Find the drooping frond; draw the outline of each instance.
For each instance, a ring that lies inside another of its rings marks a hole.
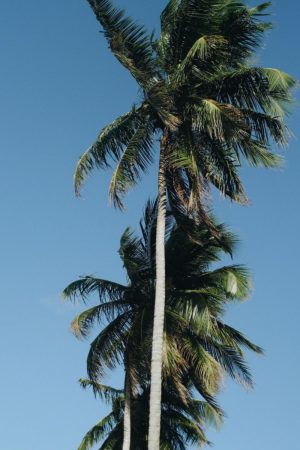
[[[246,204],[248,201],[245,195],[243,185],[238,172],[240,165],[240,163],[232,147],[225,142],[221,142],[217,140],[209,139],[206,144],[199,148],[199,151],[196,153],[195,158],[199,167],[201,167],[208,182],[215,186],[221,194],[241,204]]]
[[[114,400],[123,396],[124,396],[124,394],[123,390],[113,388],[110,386],[105,385],[98,382],[87,379],[80,379],[79,382],[82,388],[85,389],[90,388],[92,389],[95,396],[95,397],[98,396],[101,400],[105,400],[108,403],[113,403]]]
[[[205,341],[203,344],[206,349],[221,366],[225,370],[227,374],[247,388],[251,388],[253,385],[252,377],[242,355],[237,351],[235,349],[218,344]]]
[[[173,93],[165,82],[157,80],[150,85],[145,93],[145,97],[148,102],[151,106],[155,112],[161,124],[160,127],[161,130],[164,126],[170,129],[171,131],[176,132],[181,122],[181,119],[176,108],[176,99],[174,99]]]
[[[242,66],[228,71],[221,69],[209,77],[203,77],[203,74],[194,67],[194,75],[200,80],[195,86],[195,90],[198,94],[214,97],[221,103],[230,104],[238,108],[249,109],[254,111],[271,112],[273,103],[277,103],[278,107],[283,107],[291,102],[290,90],[295,86],[295,80],[291,77],[278,70],[269,69],[265,69],[257,67]]]
[[[113,430],[115,426],[115,422],[114,413],[110,413],[109,415],[105,417],[87,432],[77,450],[89,450],[104,437]]]
[[[251,8],[249,11],[250,14],[259,17],[265,15],[269,15],[264,11],[267,9],[272,5],[272,2],[268,1],[270,2],[265,2],[256,6]]]
[[[137,279],[137,276],[139,279],[139,272],[143,269],[145,264],[143,250],[141,243],[141,239],[128,227],[121,236],[119,253],[128,277],[132,281]]]
[[[236,346],[241,345],[246,348],[258,354],[263,354],[263,349],[250,341],[243,334],[237,330],[231,327],[220,321],[217,321],[217,326],[221,336],[223,342],[227,343],[232,346]]]
[[[99,450],[120,450],[122,446],[123,436],[123,423],[119,422],[116,426],[109,434],[101,446]]]
[[[126,17],[124,11],[118,9],[113,6],[110,0],[88,0],[91,7],[95,13],[96,17],[103,27],[105,36],[113,53],[124,67],[128,69],[141,86],[145,87],[150,81],[158,75],[152,44],[151,38],[146,31],[144,27],[136,24],[128,17]]]
[[[93,293],[97,293],[101,302],[105,302],[107,299],[114,300],[118,300],[122,299],[127,289],[127,287],[118,283],[113,282],[106,280],[101,279],[90,276],[85,276],[73,282],[64,289],[63,293],[63,297],[70,300],[75,301],[81,298],[85,303],[89,295]]]
[[[260,43],[262,35],[268,25],[260,21],[259,10],[249,9],[243,3],[232,0],[185,0],[177,1],[171,0],[163,12],[161,18],[161,38],[159,47],[166,70],[176,66],[183,61],[196,42],[204,36],[219,35],[228,42],[227,57],[227,61],[233,65],[238,60],[243,60],[247,58]],[[261,8],[266,9],[266,4]]]
[[[199,288],[202,284],[204,286],[209,286],[216,289],[224,294],[225,298],[239,300],[244,300],[249,296],[249,292],[251,288],[251,282],[248,269],[246,267],[239,265],[232,265],[230,266],[226,266],[212,271],[204,272],[199,278]]]
[[[271,137],[278,145],[285,146],[288,138],[289,134],[288,130],[282,119],[282,118],[250,110],[241,110],[250,129],[251,129],[254,139],[267,145]]]
[[[131,138],[119,159],[116,168],[112,177],[109,190],[110,196],[114,204],[120,208],[123,208],[122,198],[129,188],[136,184],[140,179],[140,175],[145,172],[153,160],[153,150],[152,145],[154,128],[150,120],[145,118],[145,122],[139,126]]]
[[[114,369],[117,365],[122,364],[124,357],[124,353],[126,346],[126,340],[131,321],[131,316],[130,312],[125,312],[117,317],[104,328],[91,344],[90,350],[87,359],[87,369],[88,375],[91,380],[95,381],[104,374],[105,368]]]
[[[92,171],[94,167],[103,168],[110,166],[110,159],[118,161],[125,146],[127,146],[134,135],[142,120],[140,108],[134,109],[121,116],[102,129],[96,141],[80,158],[77,164],[74,175],[74,183],[76,195],[79,195],[82,186],[88,174]]]
[[[235,143],[233,146],[234,149],[238,158],[242,156],[245,158],[249,165],[256,167],[275,168],[282,167],[283,163],[283,159],[281,156],[274,153],[270,151],[269,147],[262,143],[254,139],[247,139],[244,141]]]
[[[124,300],[114,300],[116,301],[106,302],[91,308],[84,311],[74,318],[71,324],[71,328],[76,337],[80,338],[84,338],[88,336],[93,326],[97,323],[103,323],[105,320],[110,321],[115,319],[118,315],[123,313],[129,310],[132,305]]]

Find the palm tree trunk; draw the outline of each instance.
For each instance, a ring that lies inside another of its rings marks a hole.
[[[152,347],[151,372],[150,402],[149,421],[148,450],[159,450],[160,444],[161,406],[162,365],[163,351],[164,317],[165,319],[165,233],[166,211],[166,185],[165,162],[165,151],[168,137],[166,131],[161,139],[160,150],[160,156],[158,178],[158,194],[157,215],[156,238],[156,285],[153,332]]]
[[[124,420],[123,442],[122,450],[130,450],[131,434],[131,388],[130,383],[129,376],[126,372],[125,377],[125,399]]]

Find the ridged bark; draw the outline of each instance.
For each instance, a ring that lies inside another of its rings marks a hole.
[[[162,374],[163,342],[165,310],[165,240],[166,206],[166,188],[165,153],[167,142],[166,132],[161,140],[158,180],[157,226],[156,227],[156,285],[153,332],[152,347],[151,372],[150,404],[149,419],[148,450],[159,450],[160,444],[161,406]]]

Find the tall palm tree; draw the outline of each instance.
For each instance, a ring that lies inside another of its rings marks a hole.
[[[211,219],[218,232],[217,238],[203,223],[191,228],[190,237],[176,223],[172,215],[168,213],[166,232],[166,309],[163,357],[163,380],[171,380],[183,402],[187,401],[190,390],[196,390],[217,413],[221,412],[215,400],[223,375],[227,373],[234,379],[247,386],[252,386],[251,377],[244,360],[242,346],[259,353],[261,349],[252,343],[238,331],[223,322],[222,317],[226,304],[235,300],[243,300],[249,293],[250,283],[247,271],[243,266],[232,265],[211,269],[211,264],[217,263],[224,252],[232,255],[236,241],[235,237],[222,226]],[[73,300],[80,299],[85,302],[93,293],[98,294],[100,303],[79,314],[72,323],[72,327],[77,337],[86,337],[96,322],[103,322],[103,328],[91,344],[87,364],[89,378],[95,382],[104,375],[106,368],[111,369],[122,363],[125,367],[126,379],[130,387],[126,392],[126,403],[124,423],[130,424],[132,414],[131,401],[134,392],[139,392],[139,387],[149,386],[152,336],[155,300],[155,279],[157,203],[148,202],[141,225],[141,237],[136,236],[130,229],[126,230],[121,238],[120,255],[127,273],[128,282],[127,286],[94,277],[86,276],[70,284],[64,291],[64,296]]]
[[[208,423],[218,427],[222,420],[222,416],[205,401],[197,400],[190,394],[187,401],[183,402],[174,387],[170,384],[163,384],[162,399],[162,431],[160,441],[160,450],[183,450],[188,449],[190,444],[197,444],[199,447],[209,443],[204,433],[203,426]],[[93,389],[95,396],[98,396],[112,407],[111,412],[88,431],[83,438],[78,450],[88,450],[102,441],[100,450],[118,450],[122,449],[125,409],[125,398],[124,391],[115,389],[83,378],[80,382],[83,388],[89,387]],[[147,446],[149,398],[149,385],[139,391],[133,399],[133,428],[131,449],[144,450]]]
[[[235,0],[170,0],[161,15],[161,34],[157,39],[113,6],[110,0],[87,0],[102,26],[111,51],[136,80],[143,96],[140,103],[102,129],[96,141],[80,158],[75,173],[75,189],[78,194],[88,173],[95,167],[105,168],[116,161],[116,167],[110,185],[110,195],[115,205],[122,207],[122,197],[131,186],[137,183],[141,175],[153,160],[156,137],[160,138],[158,181],[158,197],[156,283],[156,295],[152,352],[152,375],[150,409],[150,450],[158,450],[160,422],[160,400],[165,298],[165,263],[164,242],[167,193],[170,201],[174,192],[190,210],[197,211],[201,218],[207,221],[204,205],[206,188],[211,183],[225,195],[240,202],[247,201],[237,170],[245,158],[252,166],[276,167],[280,159],[270,151],[270,141],[274,140],[276,144],[285,145],[287,132],[284,121],[287,106],[291,99],[290,89],[296,84],[293,78],[277,69],[256,67],[249,62],[256,49],[261,45],[263,34],[271,25],[261,21],[269,2],[250,8]]]

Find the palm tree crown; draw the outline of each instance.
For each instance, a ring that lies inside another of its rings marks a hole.
[[[295,82],[293,78],[277,69],[256,67],[250,61],[270,25],[262,20],[269,1],[251,9],[243,3],[235,0],[170,0],[161,15],[161,33],[156,39],[119,10],[108,0],[87,0],[102,26],[111,51],[119,61],[134,77],[142,93],[142,100],[129,111],[102,129],[96,141],[79,160],[75,173],[75,189],[78,194],[87,174],[95,167],[108,167],[113,161],[116,165],[110,184],[110,195],[116,206],[123,207],[123,195],[135,184],[154,159],[155,141],[160,138],[158,182],[158,206],[156,242],[156,296],[153,327],[149,439],[149,450],[158,450],[159,436],[161,385],[166,284],[164,243],[166,203],[167,198],[172,208],[174,199],[213,229],[205,207],[206,201],[205,190],[213,184],[221,193],[236,201],[243,203],[247,201],[239,175],[238,170],[244,159],[254,166],[276,167],[281,160],[269,148],[272,141],[283,146],[288,138],[284,118]]]
[[[191,392],[196,390],[216,414],[221,416],[222,412],[214,399],[221,385],[224,374],[228,374],[234,379],[247,386],[251,386],[252,382],[250,374],[244,360],[242,346],[259,353],[261,349],[252,343],[241,333],[223,322],[222,317],[226,304],[236,300],[242,301],[249,293],[250,283],[247,271],[243,266],[233,265],[211,269],[211,265],[219,262],[222,252],[233,254],[236,238],[223,226],[214,221],[218,234],[218,240],[204,225],[195,227],[191,233],[192,241],[176,224],[172,215],[168,215],[166,231],[166,308],[163,362],[163,392],[172,382],[172,388],[184,404],[191,398]],[[155,241],[157,208],[156,203],[148,202],[141,225],[141,238],[127,228],[121,239],[120,254],[127,273],[128,282],[127,286],[93,277],[84,277],[70,284],[64,291],[65,298],[86,300],[93,293],[98,293],[100,303],[80,314],[73,321],[72,328],[77,336],[87,336],[94,323],[104,319],[103,328],[91,344],[87,362],[89,378],[94,382],[103,376],[106,369],[112,369],[123,363],[130,380],[131,390],[133,398],[140,392],[141,387],[147,390],[149,385],[153,318],[155,291]]]
[[[269,2],[251,9],[236,0],[170,0],[161,16],[161,34],[157,39],[147,33],[144,27],[137,25],[121,11],[113,7],[109,0],[89,0],[90,5],[102,26],[111,51],[136,80],[143,94],[142,102],[103,129],[95,142],[79,160],[75,174],[75,187],[78,194],[86,176],[94,166],[107,167],[115,160],[116,168],[110,184],[110,195],[116,205],[122,206],[122,197],[129,187],[135,184],[153,160],[154,144],[157,137],[164,134],[166,139],[166,155],[167,187],[169,192],[175,191],[184,202],[202,207],[204,187],[211,182],[224,194],[238,201],[245,201],[243,188],[237,172],[244,157],[251,165],[276,166],[280,159],[270,151],[270,139],[281,145],[286,143],[287,131],[283,121],[287,106],[291,99],[290,90],[296,83],[293,78],[277,69],[256,67],[250,64],[251,56],[261,44],[263,34],[271,25],[261,21],[265,9],[269,6]],[[183,195],[188,187],[189,196]]]
[[[171,383],[164,385],[162,396],[162,431],[160,445],[161,450],[187,450],[190,444],[204,445],[209,443],[203,430],[203,424],[208,423],[218,427],[221,420],[220,416],[207,402],[194,399],[191,394],[187,401],[183,402]],[[88,450],[96,444],[102,442],[100,450],[120,450],[122,446],[125,396],[123,391],[88,380],[82,378],[80,382],[83,388],[91,387],[95,394],[111,406],[111,412],[88,431],[83,438],[78,450]],[[149,387],[143,387],[133,400],[132,417],[133,429],[131,447],[137,450],[142,450],[146,448],[147,442],[149,399]]]

